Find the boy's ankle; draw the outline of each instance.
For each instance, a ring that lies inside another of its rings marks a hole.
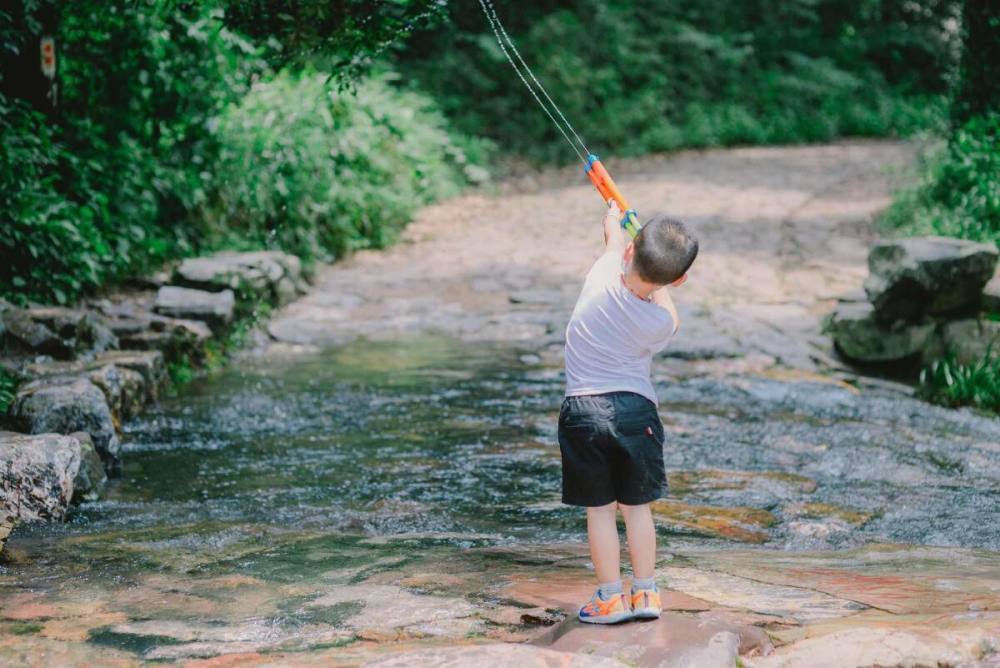
[[[632,591],[652,590],[657,591],[658,589],[656,585],[654,577],[650,577],[648,578],[633,578],[632,585]]]
[[[602,600],[607,600],[614,596],[624,594],[623,584],[620,579],[612,582],[599,583],[598,588],[598,594]]]

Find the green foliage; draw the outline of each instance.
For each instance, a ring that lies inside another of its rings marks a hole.
[[[27,299],[64,302],[107,282],[118,280],[199,248],[201,233],[188,214],[207,199],[206,185],[213,179],[211,168],[219,148],[212,123],[224,105],[240,98],[261,64],[251,43],[221,27],[219,15],[196,9],[185,10],[155,9],[147,3],[87,1],[64,7],[58,37],[61,87],[60,117],[45,118],[20,101],[0,97],[0,195],[2,199],[0,253],[11,260],[0,265],[0,294],[22,302]],[[14,31],[0,29],[1,47],[18,50]],[[24,3],[29,18],[34,3]]]
[[[6,414],[10,405],[14,400],[17,387],[21,380],[18,376],[14,374],[5,368],[0,367],[0,418]]]
[[[206,212],[216,244],[230,246],[278,246],[308,259],[336,257],[352,249],[386,245],[419,207],[435,199],[457,193],[462,185],[482,178],[484,171],[469,159],[483,160],[485,146],[459,143],[447,134],[445,121],[424,96],[392,88],[388,74],[361,83],[353,94],[338,92],[325,75],[307,70],[300,74],[285,73],[259,84],[238,104],[231,106],[221,118],[220,135],[223,145],[218,170],[217,199]]]
[[[982,359],[970,365],[960,365],[950,356],[933,363],[920,374],[920,392],[923,397],[933,402],[952,407],[966,405],[994,412],[1000,412],[1000,358],[989,351]]]
[[[917,186],[901,192],[882,219],[883,227],[910,235],[933,234],[1000,243],[1000,112],[974,118],[954,133],[946,147],[924,160],[920,181]]]
[[[707,5],[700,0],[679,0],[669,3],[646,0],[574,0],[570,2],[519,3],[515,13],[507,2],[497,8],[524,57],[593,149],[628,155],[692,146],[821,141],[844,135],[879,136],[908,133],[934,123],[944,112],[943,96],[955,46],[945,22],[958,14],[956,0],[915,3],[892,0],[861,2],[842,0],[724,0]],[[569,150],[508,65],[475,2],[449,4],[452,23],[416,34],[398,60],[403,71],[432,93],[462,132],[492,137],[505,149],[542,160],[567,161]]]
[[[416,27],[430,22],[443,15],[446,4],[440,0],[396,0],[376,2],[367,0],[216,0],[225,10],[226,24],[260,42],[272,44],[271,61],[280,64],[323,61],[342,85],[355,83],[386,49],[409,34]]]

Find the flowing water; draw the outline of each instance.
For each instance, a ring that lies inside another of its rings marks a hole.
[[[126,427],[124,473],[105,500],[78,508],[66,524],[20,528],[10,543],[11,561],[0,568],[0,597],[43,591],[53,600],[101,598],[103,609],[125,609],[88,629],[87,643],[141,653],[191,637],[120,625],[198,612],[171,613],[168,592],[196,590],[204,578],[246,578],[285,587],[322,578],[348,584],[435,554],[443,561],[472,548],[584,542],[585,528],[578,510],[561,506],[558,451],[554,425],[562,390],[561,370],[522,348],[430,338],[378,343],[360,342],[319,353],[246,359],[208,379],[194,383]],[[1000,548],[1000,536],[981,528],[1000,513],[1000,426],[995,420],[939,409],[898,395],[859,394],[851,388],[816,378],[743,377],[659,379],[674,506],[659,513],[661,538],[668,546],[737,547],[735,539],[795,550],[876,542]],[[351,601],[304,612],[302,590],[269,593],[268,603],[248,601],[258,620],[283,638],[306,626],[338,625],[352,610]],[[153,601],[133,593],[150,586],[152,576],[168,578]],[[701,517],[698,509],[729,508],[729,515]],[[202,615],[216,624],[225,614],[214,609]]]

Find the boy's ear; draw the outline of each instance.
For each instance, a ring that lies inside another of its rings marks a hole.
[[[625,248],[623,252],[623,258],[625,262],[630,262],[634,256],[635,248],[634,241],[630,241]]]
[[[686,272],[683,275],[671,283],[670,286],[674,287],[678,287],[684,284],[687,281],[688,275]]]

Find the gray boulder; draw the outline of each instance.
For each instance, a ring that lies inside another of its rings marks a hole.
[[[939,327],[936,335],[924,351],[924,361],[928,363],[952,354],[957,362],[968,365],[982,360],[989,352],[992,358],[1000,357],[1000,322],[970,318],[942,323]]]
[[[80,442],[74,437],[49,433],[37,435],[29,435],[0,431],[0,516],[0,549],[16,523],[43,520],[62,520],[74,494],[74,486],[81,464]]]
[[[98,355],[95,359],[95,364],[113,364],[121,370],[130,370],[136,373],[141,382],[145,394],[144,400],[139,408],[147,401],[155,401],[167,378],[164,357],[160,351],[109,351]],[[126,387],[136,382],[134,375],[126,375]],[[123,410],[128,416],[136,414],[130,412],[123,405]]]
[[[79,431],[88,432],[107,470],[116,471],[120,465],[120,446],[112,415],[104,394],[95,384],[84,378],[53,378],[33,381],[20,387],[9,410],[10,417],[16,428],[28,434],[57,433],[67,434]]]
[[[177,284],[193,288],[212,291],[231,289],[243,295],[253,293],[273,303],[285,303],[304,289],[301,262],[296,256],[278,251],[239,252],[224,252],[206,257],[186,259],[177,267],[174,278]]]
[[[897,320],[917,322],[926,314],[935,315],[975,308],[980,302],[983,288],[993,275],[997,265],[998,253],[995,245],[941,237],[919,237],[880,242],[873,247],[869,255],[869,276],[865,283],[865,289],[880,322],[891,323]]]
[[[80,466],[74,479],[74,486],[72,500],[73,504],[97,500],[103,496],[108,480],[104,467],[89,434],[85,432],[77,432],[69,435],[78,441],[80,448]]]
[[[58,358],[69,358],[72,354],[73,348],[67,345],[65,341],[48,327],[32,319],[24,309],[8,309],[2,313],[5,349],[21,352],[38,353],[52,356]]]
[[[17,371],[29,381],[43,379],[64,381],[83,377],[98,386],[104,394],[116,426],[120,425],[122,421],[138,414],[147,401],[146,383],[142,375],[135,370],[109,362],[109,356],[120,355],[130,356],[130,352],[113,352],[105,353],[94,361],[62,361],[32,362],[22,365]]]
[[[158,291],[154,308],[156,313],[170,317],[202,321],[214,331],[218,332],[224,330],[233,320],[235,305],[235,296],[233,290],[225,289],[219,293],[174,286],[164,286]]]
[[[2,315],[6,331],[7,347],[24,352],[45,354],[61,359],[69,359],[80,354],[90,354],[116,348],[118,344],[117,338],[101,319],[85,310],[56,307],[36,307],[28,309],[8,309]]]
[[[844,356],[852,360],[865,363],[888,362],[904,360],[918,355],[934,333],[934,324],[928,321],[912,325],[898,321],[890,326],[883,325],[877,320],[873,306],[866,302],[848,302],[839,305],[827,322],[827,329],[833,338],[837,348]]]

